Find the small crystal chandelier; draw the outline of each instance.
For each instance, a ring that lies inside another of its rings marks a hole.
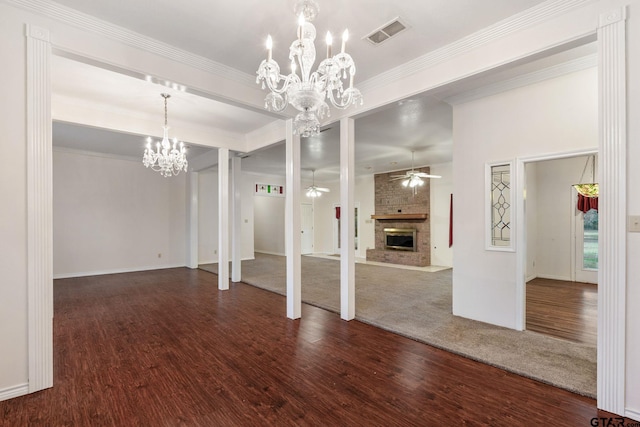
[[[262,61],[257,72],[256,83],[261,83],[263,89],[268,88],[270,92],[265,99],[265,108],[270,111],[282,112],[289,103],[299,111],[293,122],[294,133],[303,137],[307,137],[319,134],[320,128],[320,119],[330,115],[329,107],[325,101],[327,98],[335,108],[344,109],[351,105],[362,104],[362,96],[359,90],[352,85],[356,70],[354,60],[344,51],[349,34],[347,29],[343,34],[341,52],[332,56],[332,35],[328,32],[326,37],[327,49],[326,59],[321,62],[316,71],[310,72],[316,60],[316,51],[314,43],[316,36],[316,29],[312,23],[320,9],[316,0],[298,0],[293,10],[298,18],[298,27],[297,38],[290,46],[289,58],[291,62],[291,74],[281,75],[278,63],[272,59],[272,51],[273,43],[270,35],[267,39],[267,59]],[[349,86],[345,88],[348,76]]]
[[[187,172],[188,163],[186,157],[186,149],[183,143],[174,138],[171,143],[168,136],[169,127],[167,123],[167,100],[171,95],[163,93],[161,95],[164,99],[164,130],[162,142],[156,142],[156,151],[153,151],[151,144],[151,137],[147,137],[147,143],[143,158],[143,163],[146,168],[150,167],[155,171],[159,172],[165,177],[179,174],[181,170]]]

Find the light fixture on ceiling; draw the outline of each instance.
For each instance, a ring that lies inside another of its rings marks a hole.
[[[168,136],[167,111],[167,100],[171,96],[163,92],[161,95],[164,99],[164,130],[162,142],[156,142],[156,151],[153,150],[151,144],[151,137],[147,137],[147,143],[143,158],[143,162],[144,166],[160,173],[165,177],[177,175],[182,171],[186,172],[188,165],[186,157],[186,149],[183,143],[174,138],[171,143]]]
[[[412,158],[411,169],[404,174],[400,175],[391,175],[391,181],[402,179],[402,185],[409,188],[413,189],[413,195],[417,194],[417,187],[424,185],[424,178],[442,178],[438,175],[433,175],[422,172],[416,171],[414,168],[414,151],[412,151]]]
[[[347,29],[343,34],[340,54],[332,55],[332,37],[328,31],[326,36],[327,50],[326,58],[321,62],[316,71],[311,72],[316,59],[316,51],[314,43],[316,36],[316,29],[312,23],[319,11],[318,3],[314,0],[297,0],[293,11],[298,18],[297,39],[293,41],[289,49],[289,58],[291,62],[291,72],[287,75],[281,74],[279,65],[272,57],[273,42],[270,34],[267,39],[267,59],[262,61],[257,72],[256,82],[269,89],[270,93],[265,97],[265,108],[271,111],[281,112],[290,104],[300,111],[295,117],[293,125],[294,133],[304,137],[316,135],[320,132],[320,119],[330,115],[330,109],[325,100],[329,100],[334,107],[344,109],[351,105],[362,104],[362,96],[359,90],[352,85],[356,69],[353,59],[344,51],[349,34]],[[345,89],[347,76],[349,84]]]
[[[590,160],[591,160],[592,164],[591,173],[591,183],[582,183],[573,185],[579,194],[585,197],[594,198],[599,197],[599,184],[595,182],[595,154],[587,158],[580,180],[582,182]]]
[[[330,192],[330,189],[316,186],[315,183],[315,170],[312,170],[312,185],[306,188],[306,196],[312,198],[316,198],[321,196],[323,192]]]

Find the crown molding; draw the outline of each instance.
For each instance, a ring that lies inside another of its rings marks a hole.
[[[509,79],[491,84],[483,86],[479,88],[463,92],[443,99],[443,101],[453,105],[464,103],[521,87],[526,86],[564,75],[598,66],[598,58],[597,54],[593,54],[539,70]]]
[[[462,54],[470,52],[485,44],[510,35],[544,21],[560,15],[593,1],[594,0],[549,0],[460,39],[448,45],[442,47],[371,78],[358,85],[363,94],[378,87],[385,86],[393,82],[398,81],[411,75]]]
[[[54,2],[49,0],[2,0],[6,3],[24,10],[43,15],[55,20],[69,25],[125,44],[190,66],[239,83],[255,87],[255,77],[233,68],[143,35]]]

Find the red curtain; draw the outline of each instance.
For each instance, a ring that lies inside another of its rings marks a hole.
[[[449,221],[450,219],[449,228],[449,247],[452,247],[453,241],[453,194],[451,194],[450,197],[450,210]]]
[[[588,197],[578,194],[577,209],[585,213],[592,209],[598,210],[598,197]]]
[[[335,207],[335,215],[336,219],[340,219],[340,211],[341,213],[340,209],[342,208],[338,207]]]

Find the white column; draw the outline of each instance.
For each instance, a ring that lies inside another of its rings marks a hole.
[[[241,170],[241,157],[234,156],[232,159],[232,195],[233,199],[232,206],[232,235],[231,239],[232,245],[232,265],[231,278],[232,282],[237,282],[241,281],[241,271],[242,227],[241,196],[241,185],[242,181]]]
[[[300,185],[300,137],[293,134],[293,123],[290,118],[286,123],[286,159],[285,163],[286,171],[285,196],[285,242],[286,264],[286,295],[287,317],[293,319],[301,318],[301,236]]]
[[[53,337],[52,226],[52,135],[50,70],[51,56],[51,47],[48,30],[34,26],[26,25],[27,45],[27,124],[27,256],[28,330],[29,362],[28,366],[29,392],[33,392],[53,386]]]
[[[355,316],[355,252],[354,175],[354,120],[350,118],[342,118],[340,122],[340,200],[341,212],[340,216],[341,232],[340,238],[341,246],[340,260],[341,264],[340,284],[341,316],[342,320],[352,320]]]
[[[626,31],[625,27],[626,11],[623,7],[601,16],[598,31],[600,106],[600,146],[599,179],[601,183],[599,199],[599,263],[598,284],[598,353],[597,368],[598,372],[597,403],[598,408],[617,414],[625,414],[626,316],[625,312],[626,262],[626,216],[627,212],[626,197],[626,143]]]
[[[229,148],[219,148],[218,151],[218,289],[225,290],[229,289]]]
[[[198,268],[198,176],[199,176],[197,172],[189,171],[186,179],[187,187],[187,202],[186,200],[187,216],[187,267],[194,269]]]

